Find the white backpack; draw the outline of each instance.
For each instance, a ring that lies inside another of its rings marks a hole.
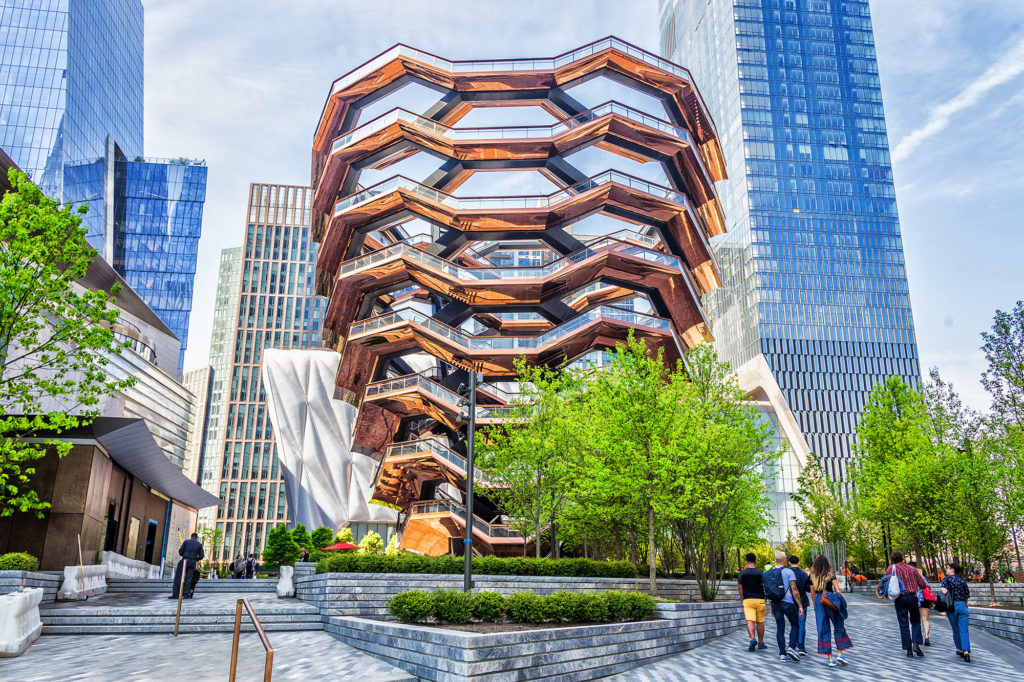
[[[902,581],[896,573],[894,568],[886,587],[886,595],[889,600],[894,600],[898,598],[902,592]]]

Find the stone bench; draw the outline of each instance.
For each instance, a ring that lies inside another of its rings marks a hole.
[[[42,600],[44,591],[40,588],[30,588],[20,592],[13,592],[0,596],[0,657],[16,657],[22,654],[40,635],[42,628],[39,611],[39,606]]]
[[[89,565],[87,566],[68,566],[64,568],[64,580],[57,595],[57,599],[67,601],[80,600],[106,592],[107,584],[106,585],[107,565]]]

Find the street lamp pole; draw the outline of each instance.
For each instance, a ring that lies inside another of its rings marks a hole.
[[[464,548],[464,592],[470,592],[472,588],[472,538],[474,519],[473,505],[474,499],[474,483],[475,473],[474,450],[476,405],[476,388],[478,380],[482,380],[483,375],[471,370],[469,383],[467,449],[466,514]]]

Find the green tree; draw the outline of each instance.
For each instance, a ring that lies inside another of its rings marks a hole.
[[[364,536],[360,542],[360,551],[365,554],[378,555],[383,554],[384,548],[384,544],[380,535],[371,529]]]
[[[754,542],[769,524],[769,506],[765,492],[766,472],[771,471],[781,452],[774,446],[772,425],[761,418],[755,406],[747,402],[728,363],[722,362],[711,345],[702,345],[687,354],[688,374],[678,372],[672,383],[680,383],[685,389],[672,405],[678,416],[672,427],[675,431],[668,461],[674,484],[664,505],[669,511],[672,523],[687,559],[694,572],[703,600],[714,600],[727,567],[726,552],[729,548]]]
[[[323,526],[319,526],[311,533],[311,540],[312,548],[316,550],[320,550],[329,545],[333,544],[334,534],[332,530]]]
[[[268,533],[266,545],[262,558],[263,566],[268,569],[276,569],[283,565],[294,565],[300,556],[300,547],[293,539],[285,524],[280,524]]]
[[[817,544],[834,543],[848,540],[853,521],[853,516],[848,506],[844,504],[837,485],[826,477],[817,456],[812,453],[799,475],[797,481],[797,491],[790,496],[799,505],[800,515],[797,519],[797,526],[802,538]]]
[[[581,411],[577,400],[581,391],[580,380],[575,372],[528,366],[523,357],[515,359],[515,367],[520,383],[520,394],[513,399],[508,421],[477,431],[476,446],[486,491],[510,517],[509,523],[525,537],[533,537],[536,556],[541,557],[542,537],[547,530],[551,532],[552,553],[557,557],[559,553],[556,531],[567,496],[575,479],[576,467],[584,446],[578,428]]]
[[[209,566],[217,555],[218,546],[222,544],[224,535],[223,531],[211,526],[200,526],[197,531],[200,540],[203,545],[210,548],[209,557],[211,558],[206,562]]]
[[[32,487],[33,463],[46,455],[48,448],[61,458],[71,450],[72,443],[36,437],[43,433],[57,433],[86,424],[98,414],[97,406],[101,398],[118,393],[133,384],[133,378],[112,379],[105,370],[109,358],[123,349],[111,327],[119,313],[113,305],[119,289],[88,291],[77,284],[97,253],[88,244],[80,224],[85,207],[73,213],[69,205],[62,207],[42,194],[23,174],[11,168],[8,177],[13,187],[0,201],[0,402],[4,416],[0,417],[0,517],[19,512],[33,512],[40,516],[49,506]]]
[[[404,550],[398,548],[398,534],[392,534],[385,550],[385,554],[389,556],[396,556],[404,553]]]
[[[867,518],[881,524],[890,543],[906,543],[920,559],[926,546],[939,544],[943,538],[945,507],[942,482],[946,475],[946,447],[940,444],[923,394],[896,377],[891,377],[873,388],[860,419],[854,449],[858,456],[852,476],[858,492],[858,502]]]
[[[295,543],[299,546],[300,550],[304,548],[311,551],[314,549],[311,537],[303,523],[298,523],[290,532],[291,536]]]
[[[354,538],[353,533],[350,527],[346,527],[337,533],[337,541],[341,542],[345,542],[350,544],[354,544]]]

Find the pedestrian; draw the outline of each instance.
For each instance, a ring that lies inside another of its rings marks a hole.
[[[182,558],[177,565],[173,579],[172,594],[168,599],[179,599],[179,591],[183,588],[182,598],[191,599],[198,580],[197,563],[205,557],[203,545],[199,542],[197,533],[192,533],[190,538],[184,541],[179,549],[179,554]],[[182,574],[184,570],[184,583],[182,583]]]
[[[795,662],[801,661],[797,647],[799,632],[799,618],[804,611],[797,589],[795,573],[787,566],[787,555],[780,551],[775,554],[776,565],[763,575],[763,583],[766,596],[771,603],[772,613],[776,623],[776,634],[780,661],[785,661],[788,657]],[[785,632],[787,619],[790,625],[789,642],[787,649]]]
[[[923,646],[930,646],[930,613],[931,609],[934,605],[934,601],[928,600],[923,589],[919,589],[916,594],[918,601],[919,612],[923,637]],[[908,562],[918,573],[922,573],[918,567],[916,562]]]
[[[744,569],[740,571],[738,578],[738,591],[743,606],[749,640],[748,651],[753,652],[757,649],[767,649],[764,639],[764,624],[766,613],[766,599],[762,580],[763,572],[756,567],[756,555],[751,552],[745,556],[746,565]]]
[[[970,663],[970,643],[968,629],[969,621],[968,600],[970,596],[970,591],[968,585],[960,576],[963,571],[962,567],[958,564],[950,562],[947,566],[948,575],[942,580],[941,587],[943,594],[952,593],[953,608],[947,611],[947,615],[952,631],[957,655],[962,657],[965,662]]]
[[[243,579],[245,576],[245,558],[243,554],[239,553],[234,561],[233,577],[236,579]]]
[[[252,579],[254,576],[256,565],[255,553],[250,553],[244,564],[245,570],[245,579]]]
[[[802,570],[799,566],[800,561],[799,557],[792,554],[789,558],[790,567],[795,576],[797,588],[803,609],[803,613],[798,617],[798,639],[797,650],[802,657],[807,655],[805,646],[806,620],[811,602],[808,596],[808,591],[810,584],[810,579],[807,573]]]
[[[903,554],[898,551],[893,551],[890,556],[891,564],[886,570],[885,575],[889,575],[900,581],[900,593],[894,602],[896,614],[900,628],[901,644],[908,657],[912,657],[915,653],[920,657],[924,656],[920,646],[923,640],[922,636],[919,604],[917,596],[918,590],[928,586],[919,572],[911,566],[905,563]]]
[[[303,562],[308,562],[310,554],[308,550],[309,549],[303,548],[301,552],[301,556],[300,561]]]
[[[842,653],[853,646],[845,627],[845,601],[841,596],[841,590],[836,576],[828,558],[819,554],[814,560],[810,569],[811,597],[814,604],[816,625],[818,634],[817,653],[828,656],[828,666],[833,667],[849,663]],[[833,630],[835,635],[835,643],[839,653],[833,659],[831,643]]]

